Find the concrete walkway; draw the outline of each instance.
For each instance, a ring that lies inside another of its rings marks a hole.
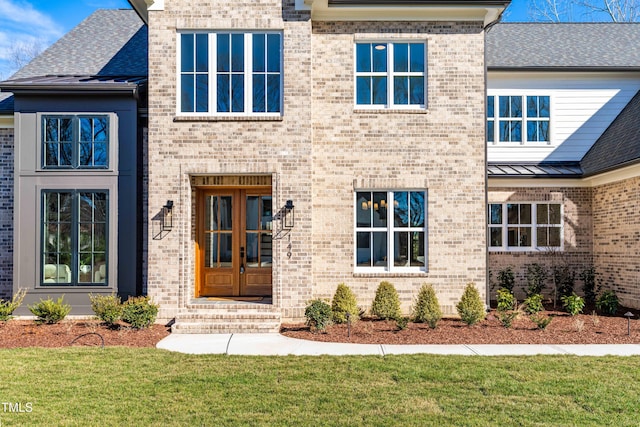
[[[157,343],[157,348],[189,354],[261,355],[268,356],[303,355],[376,355],[380,356],[402,354],[474,355],[489,356],[522,355],[558,355],[603,356],[607,355],[622,356],[640,355],[640,344],[629,344],[607,345],[603,344],[581,345],[503,345],[485,344],[463,345],[390,345],[368,344],[330,343],[294,339],[275,333],[263,333],[259,334],[172,334]]]

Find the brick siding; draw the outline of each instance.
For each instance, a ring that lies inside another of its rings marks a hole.
[[[12,295],[13,279],[13,203],[14,199],[13,195],[14,153],[14,133],[13,129],[0,129],[0,298],[6,299]]]

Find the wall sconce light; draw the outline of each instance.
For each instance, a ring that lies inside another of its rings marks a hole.
[[[283,224],[284,228],[290,229],[294,227],[295,220],[294,209],[295,207],[292,200],[287,200],[285,205],[284,208],[284,215],[283,219],[284,223]]]
[[[173,208],[173,200],[167,200],[166,204],[162,208],[162,218],[161,231],[171,231],[173,224],[173,216],[172,212]]]

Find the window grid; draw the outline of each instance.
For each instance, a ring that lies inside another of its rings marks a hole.
[[[552,248],[563,249],[562,205],[557,203],[491,203],[488,207],[488,227],[489,249],[493,251],[501,250],[508,251],[521,251],[542,250]]]
[[[390,108],[425,108],[426,104],[426,44],[422,42],[412,42],[378,43],[373,42],[369,43],[355,43],[355,102],[357,107]]]
[[[400,272],[413,272],[426,271],[426,193],[422,191],[358,191],[355,196],[356,200],[355,213],[355,266],[357,272],[377,271]]]
[[[97,191],[85,190],[42,190],[42,219],[41,246],[42,264],[41,277],[42,285],[74,286],[97,285],[106,285],[108,242],[108,192],[104,190]]]
[[[178,45],[180,62],[180,76],[178,80],[178,112],[185,114],[201,113],[207,115],[281,115],[283,82],[282,75],[282,34],[278,32],[230,32],[180,33],[181,41]],[[195,43],[184,42],[193,38],[206,37],[207,43],[202,42],[199,49],[192,55],[181,50],[186,47],[190,49]],[[189,69],[188,65],[199,57],[207,65],[199,75],[195,70],[195,65]]]
[[[550,96],[532,95],[494,95],[489,95],[487,99],[487,143],[535,143],[550,144]]]
[[[42,168],[47,169],[103,169],[109,167],[109,120],[107,116],[99,115],[44,115],[42,119]]]

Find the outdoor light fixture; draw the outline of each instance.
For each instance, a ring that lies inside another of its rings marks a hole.
[[[167,232],[172,230],[173,222],[173,216],[172,212],[173,208],[173,200],[167,200],[166,204],[162,208],[162,217],[161,230]]]
[[[630,320],[634,315],[634,314],[630,312],[627,312],[623,315],[627,318],[628,322],[628,334],[630,337]]]
[[[294,209],[295,207],[292,200],[287,200],[285,205],[284,207],[283,224],[284,228],[289,229],[293,228],[294,226],[295,220]]]

